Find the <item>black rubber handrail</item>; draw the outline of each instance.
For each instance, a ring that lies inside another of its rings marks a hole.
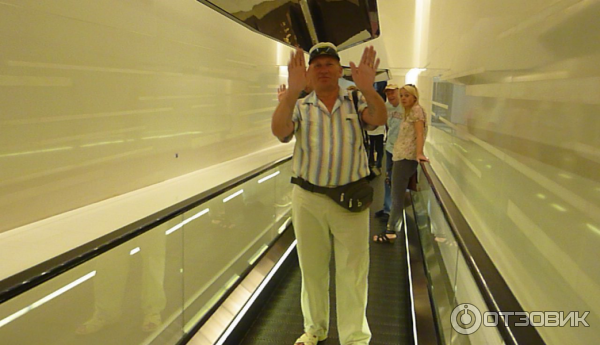
[[[0,281],[0,303],[7,301],[63,273],[88,261],[93,258],[145,233],[150,230],[240,185],[265,172],[291,160],[291,156],[267,164],[231,180],[155,213],[114,231],[106,235],[64,253]]]
[[[480,291],[488,309],[493,312],[523,312],[523,309],[489,256],[475,235],[472,229],[442,183],[434,172],[429,163],[421,163],[421,167],[441,208],[455,238],[459,248]],[[514,324],[524,322],[515,316],[504,321],[501,317],[497,328],[506,344],[545,344],[534,326],[518,326]]]

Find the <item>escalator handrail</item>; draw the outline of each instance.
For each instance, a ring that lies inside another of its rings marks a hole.
[[[463,256],[484,300],[489,311],[494,312],[524,312],[523,308],[510,289],[508,285],[479,241],[462,213],[431,167],[430,163],[421,162],[421,168],[430,185],[439,205],[443,212]],[[504,341],[508,344],[545,344],[534,326],[518,326],[514,324],[523,321],[519,318],[515,317],[498,322],[498,329]]]
[[[118,246],[137,237],[158,226],[254,178],[265,172],[291,160],[291,155],[267,164],[187,199],[116,230],[97,239],[72,249],[53,258],[31,267],[0,281],[0,303],[3,303],[33,288]]]

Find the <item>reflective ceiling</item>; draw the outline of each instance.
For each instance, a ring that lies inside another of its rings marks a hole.
[[[210,1],[198,0],[254,30],[287,44],[300,47],[307,52],[312,45],[318,42],[331,42],[338,46],[338,50],[343,50],[354,45],[377,38],[380,34],[377,6],[376,0],[273,0],[269,1],[249,0],[236,1],[232,0],[214,0]]]

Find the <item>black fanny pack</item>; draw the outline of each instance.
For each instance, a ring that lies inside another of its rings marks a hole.
[[[374,191],[366,179],[362,179],[342,186],[334,187],[323,187],[314,185],[303,179],[296,177],[292,177],[291,182],[310,192],[323,194],[328,196],[339,205],[352,212],[360,212],[366,210],[371,204],[373,200],[373,193]]]

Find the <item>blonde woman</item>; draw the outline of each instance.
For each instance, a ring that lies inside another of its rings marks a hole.
[[[407,84],[400,89],[400,102],[405,110],[398,137],[394,144],[393,153],[392,184],[392,204],[390,216],[385,230],[381,233],[373,237],[373,241],[380,243],[393,243],[397,237],[396,232],[396,227],[403,213],[403,205],[405,190],[407,189],[410,178],[415,172],[420,161],[429,161],[427,157],[423,154],[423,149],[428,127],[426,116],[424,111],[419,104],[419,94],[415,85]]]

